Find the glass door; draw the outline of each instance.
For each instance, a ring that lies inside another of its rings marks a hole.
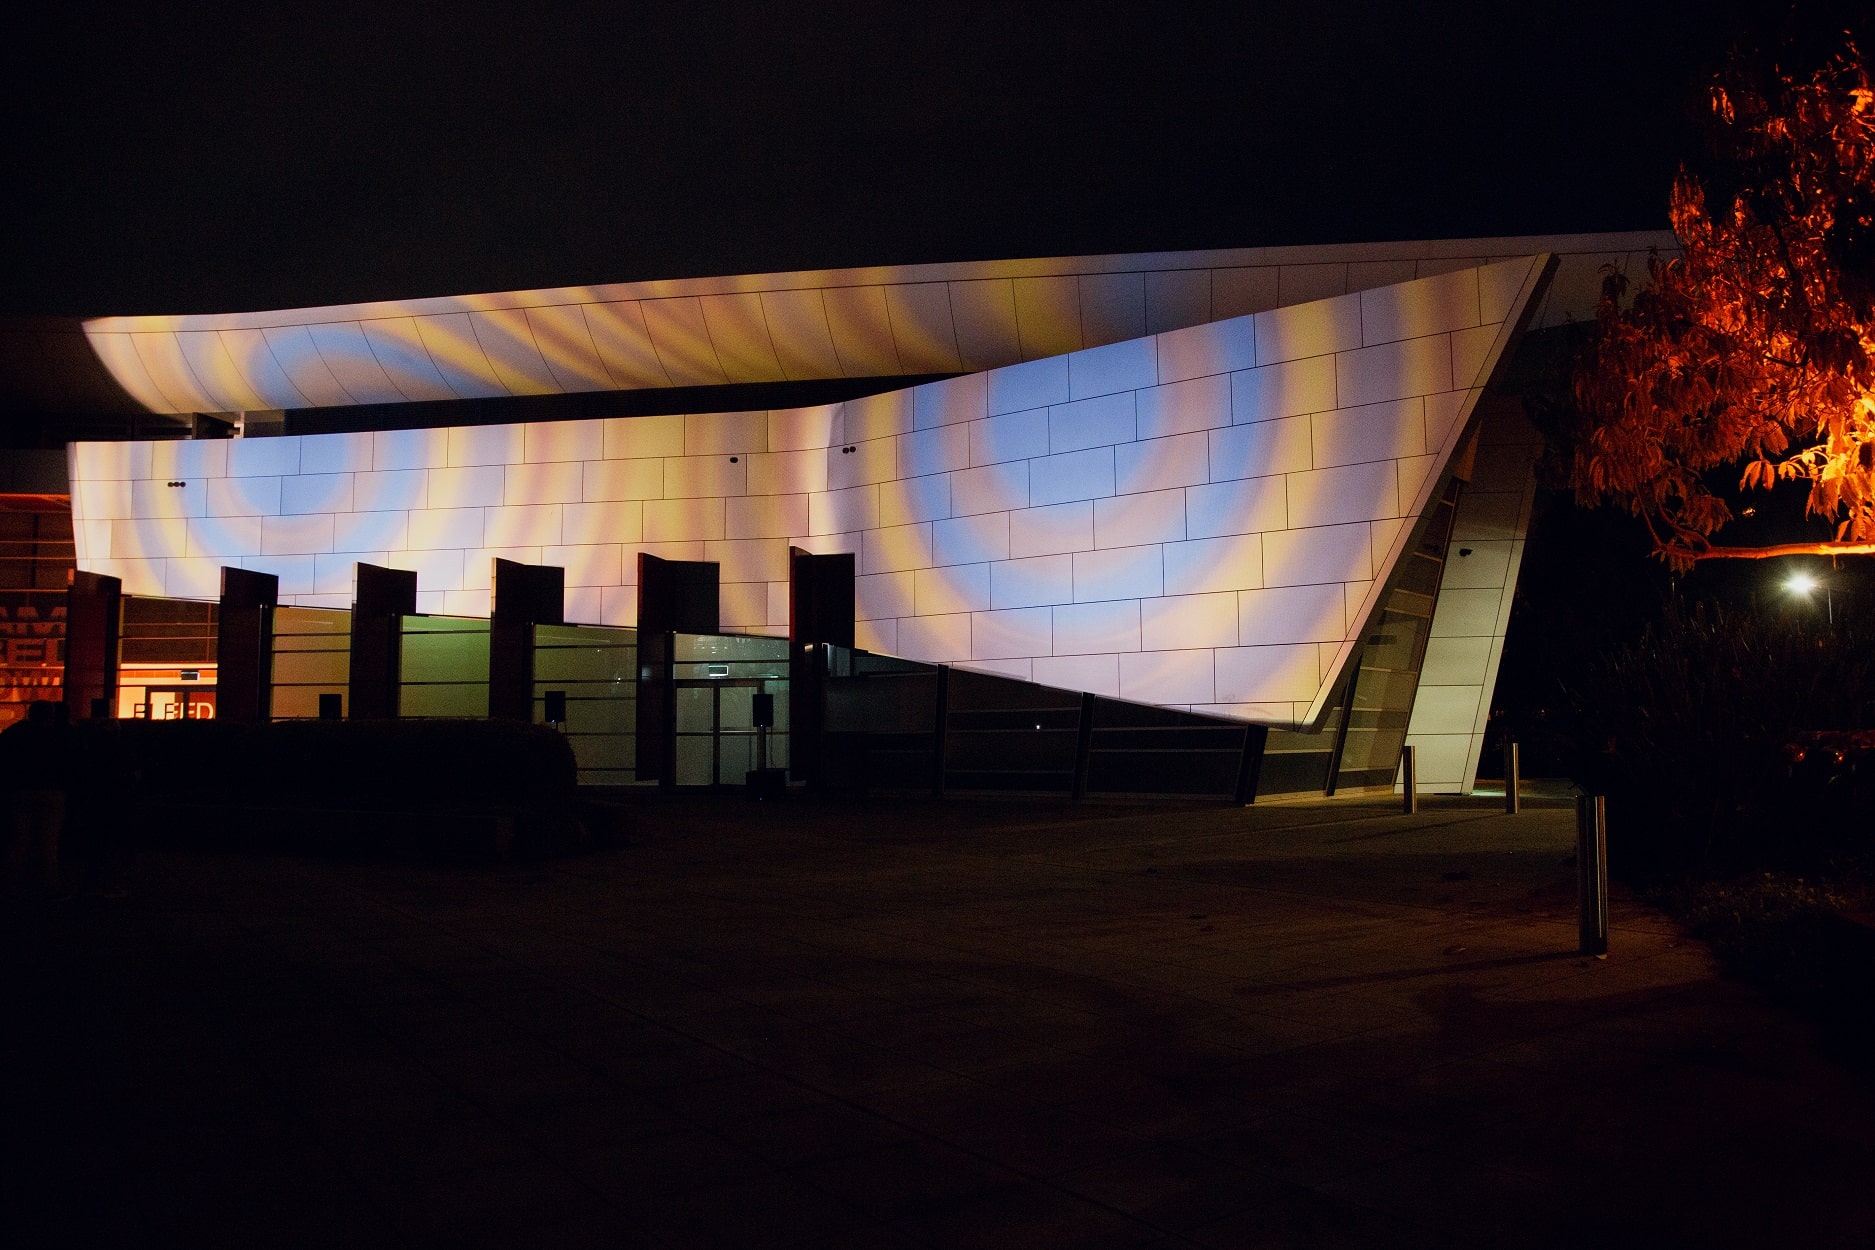
[[[676,681],[676,786],[741,786],[756,763],[756,731],[754,723],[754,696],[765,688],[765,680],[724,678]]]

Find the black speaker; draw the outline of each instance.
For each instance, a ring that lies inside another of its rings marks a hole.
[[[337,720],[343,718],[343,695],[339,693],[321,693],[318,697],[318,714],[320,720]]]
[[[564,724],[567,719],[567,698],[565,690],[546,690],[544,694],[544,720],[550,724]]]
[[[765,691],[754,693],[752,713],[753,726],[757,728],[773,728],[775,721],[775,710],[774,695]]]

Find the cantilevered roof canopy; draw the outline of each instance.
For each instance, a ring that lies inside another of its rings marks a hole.
[[[232,314],[98,318],[85,323],[85,335],[112,378],[152,413],[232,412],[752,383],[976,372],[1535,253],[1555,254],[1560,268],[1531,324],[1539,328],[1591,315],[1603,265],[1637,268],[1650,250],[1675,246],[1667,232],[1624,233],[1175,252],[863,268],[616,284]]]

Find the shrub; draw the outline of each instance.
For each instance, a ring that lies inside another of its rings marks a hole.
[[[1795,768],[1788,748],[1808,731],[1875,728],[1871,712],[1875,658],[1866,629],[1840,623],[1833,628],[1789,613],[1762,617],[1703,603],[1687,609],[1675,601],[1637,642],[1607,650],[1570,688],[1577,749],[1574,774],[1585,789],[1609,796],[1611,862],[1626,875],[1643,880],[1691,874],[1729,876],[1753,870],[1814,868],[1832,856],[1857,850],[1870,826],[1869,787],[1813,767]]]
[[[1704,883],[1676,892],[1667,900],[1694,935],[1707,941],[1727,972],[1760,987],[1771,998],[1822,1025],[1826,1038],[1867,1064],[1867,1034],[1875,1019],[1875,931],[1852,917],[1867,903],[1867,885],[1853,881],[1822,882],[1780,873],[1760,873],[1730,882]]]
[[[579,841],[574,757],[564,736],[544,726],[496,721],[313,721],[250,725],[212,721],[90,721],[76,726],[68,742],[68,804],[78,844],[114,837],[229,849],[386,850],[423,855],[545,850]]]
[[[489,802],[526,802],[570,797],[576,785],[575,761],[564,737],[548,727],[492,720],[306,721],[252,724],[204,720],[171,722],[93,721],[78,726],[76,767],[87,774],[123,777],[128,769],[138,792],[152,798],[192,797],[212,801],[300,804],[336,808],[409,808]]]

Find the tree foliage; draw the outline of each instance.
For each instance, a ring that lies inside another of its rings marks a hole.
[[[1581,420],[1570,474],[1580,501],[1622,503],[1648,523],[1658,554],[1682,569],[1700,559],[1803,552],[1875,554],[1875,97],[1861,52],[1850,42],[1818,71],[1801,76],[1736,55],[1707,91],[1711,161],[1699,170],[1683,164],[1674,183],[1669,214],[1681,254],[1649,260],[1649,282],[1627,303],[1623,276],[1607,272],[1594,331],[1576,362],[1572,391]],[[1710,537],[1734,515],[1711,485],[1713,471],[1742,464],[1741,491],[1795,480],[1808,483],[1807,512],[1834,523],[1834,541],[1765,548],[1716,547]]]

